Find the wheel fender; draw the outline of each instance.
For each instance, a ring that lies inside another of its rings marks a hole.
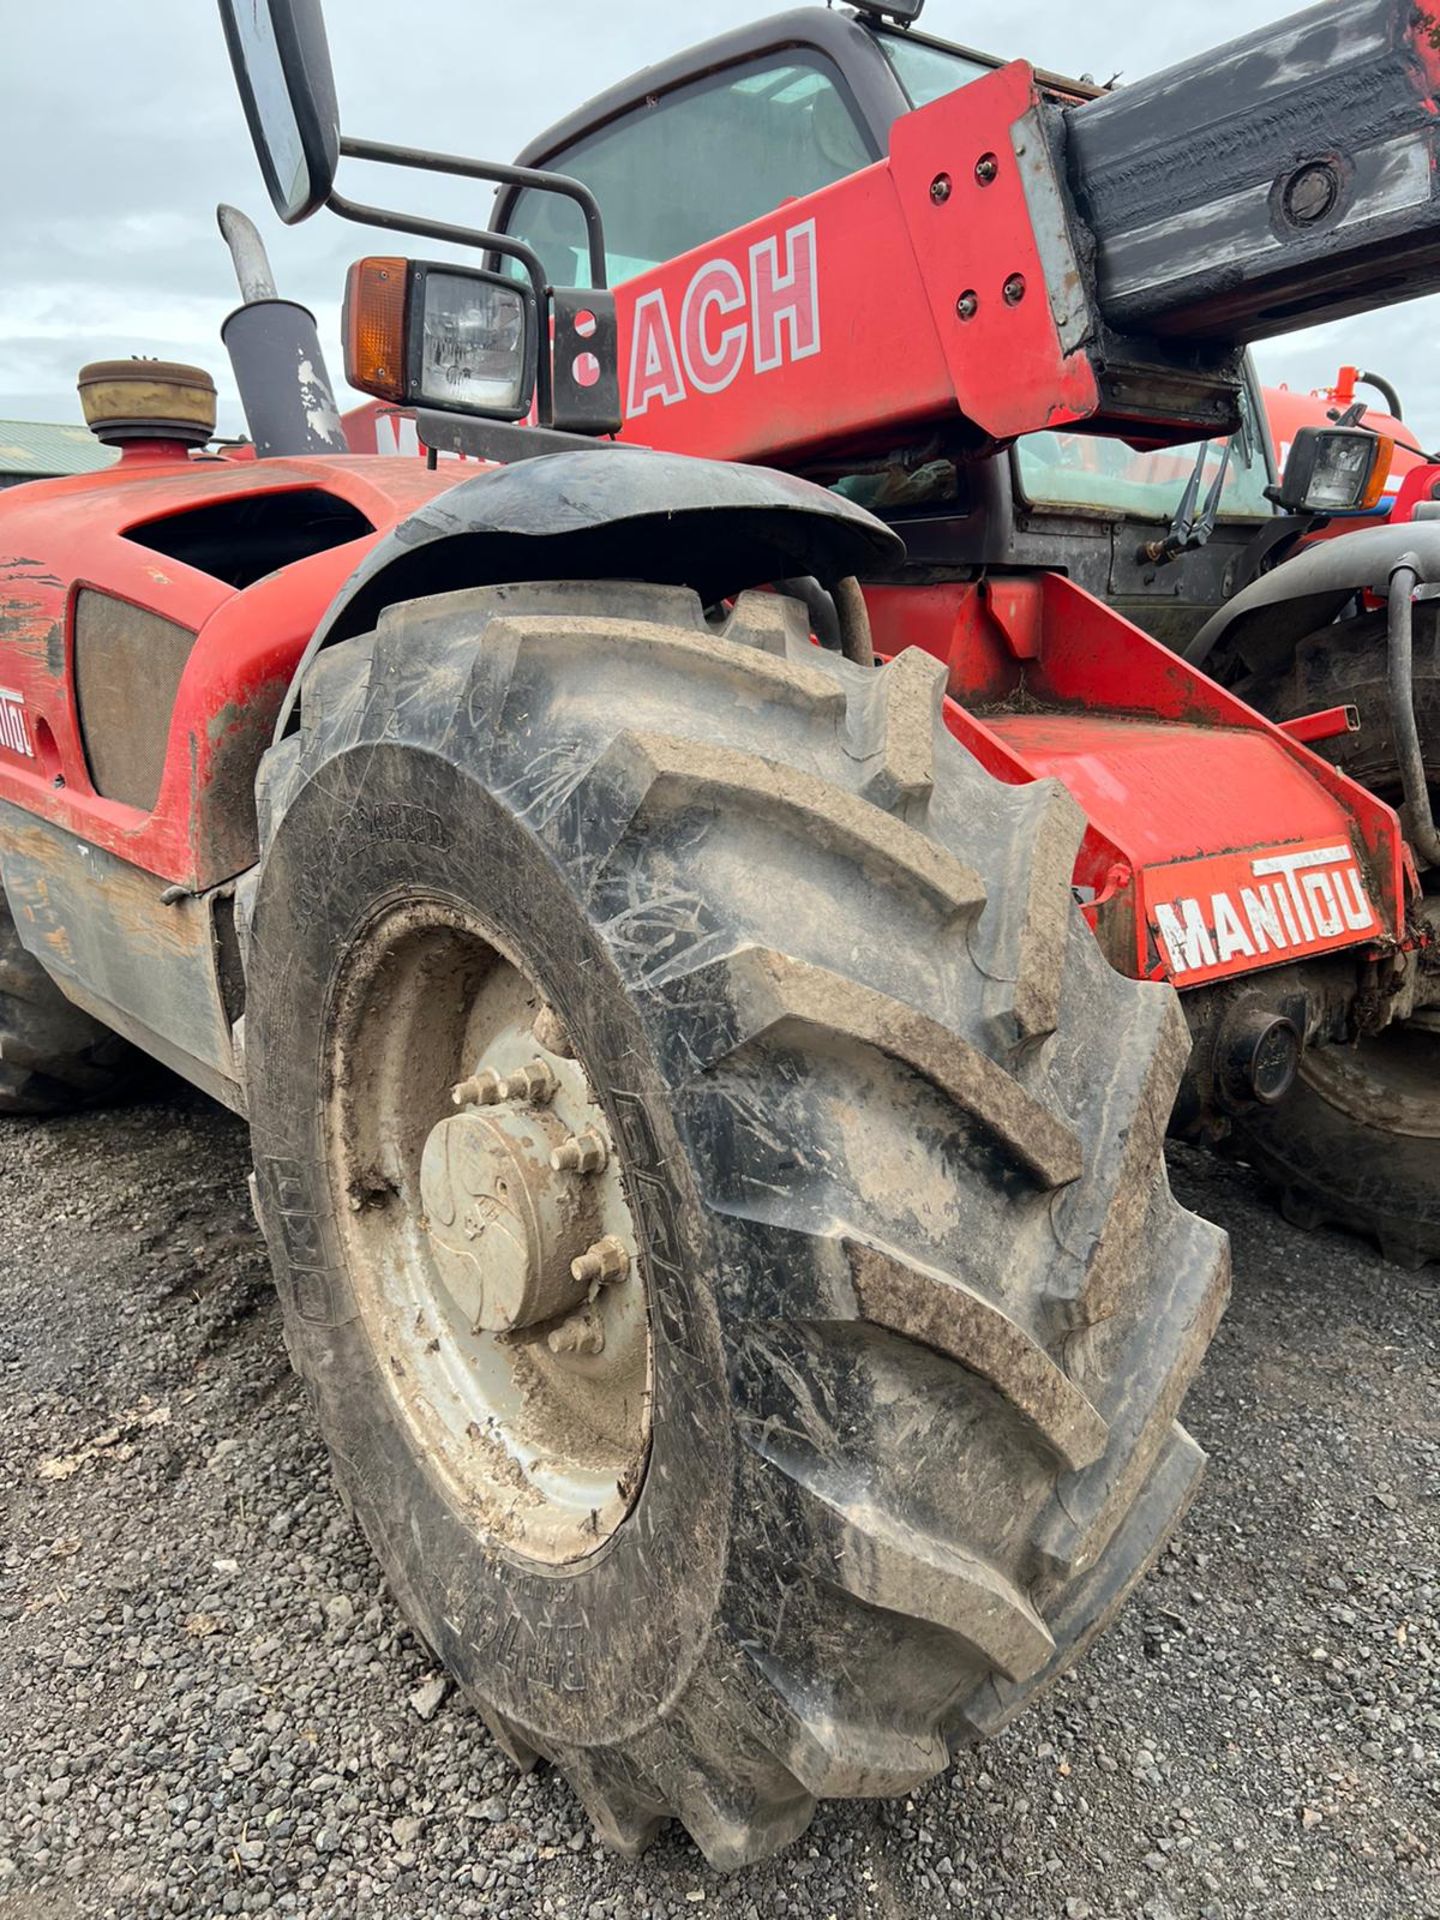
[[[303,674],[320,649],[375,626],[384,607],[400,601],[496,583],[585,578],[628,579],[693,587],[706,604],[781,578],[811,574],[825,584],[895,566],[906,552],[899,536],[866,510],[819,486],[780,471],[612,445],[599,445],[487,469],[438,495],[378,540],[331,604],[302,656],[277,721],[276,740],[287,732]]]
[[[1334,618],[1353,595],[1364,589],[1384,595],[1394,567],[1404,555],[1415,556],[1422,581],[1440,581],[1440,523],[1420,521],[1369,528],[1315,544],[1251,583],[1212,615],[1187,646],[1183,655],[1191,664],[1200,666],[1222,642],[1239,640],[1249,628],[1263,628],[1267,649],[1277,653],[1289,649]]]

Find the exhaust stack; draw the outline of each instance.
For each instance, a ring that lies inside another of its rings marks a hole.
[[[263,241],[253,222],[237,208],[222,204],[217,210],[218,224],[230,250],[243,302],[226,320],[220,332],[231,362],[251,436],[260,458],[314,454],[344,454],[348,449],[313,316],[305,307],[278,297]]]

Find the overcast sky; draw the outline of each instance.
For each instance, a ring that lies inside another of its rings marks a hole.
[[[268,208],[234,91],[212,0],[0,0],[0,178],[7,182],[0,210],[0,417],[76,420],[75,373],[87,360],[140,353],[200,363],[222,389],[222,426],[240,427],[217,327],[236,300],[227,258],[213,221],[216,202],[231,199],[261,221],[283,292],[314,308],[338,378],[337,304],[346,262],[374,245],[361,230],[323,213],[299,229],[281,229]],[[365,136],[507,159],[535,132],[623,74],[727,27],[780,9],[761,0],[559,0],[328,0],[327,11],[344,127]],[[1133,78],[1296,9],[1266,0],[1215,0],[1188,10],[1106,0],[930,0],[924,24],[936,33],[1069,72]],[[1436,372],[1437,298],[1270,342],[1259,351],[1263,377],[1305,388],[1327,384],[1345,360],[1387,374],[1399,387],[1424,445],[1440,444],[1440,379]],[[352,166],[343,182],[355,193],[461,218],[485,215],[489,191]]]

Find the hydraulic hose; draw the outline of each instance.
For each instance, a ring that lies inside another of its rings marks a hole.
[[[812,631],[819,644],[862,666],[873,667],[876,661],[867,607],[858,582],[853,575],[840,580],[828,591],[814,576],[797,576],[777,580],[774,584],[778,591],[803,601],[810,616]]]
[[[776,591],[803,602],[809,615],[812,632],[821,647],[838,653],[841,649],[841,636],[839,619],[833,597],[813,575],[782,578],[774,582]]]
[[[1414,706],[1413,683],[1413,598],[1420,579],[1419,561],[1412,552],[1401,556],[1390,573],[1388,600],[1388,685],[1391,720],[1407,814],[1407,836],[1425,866],[1440,867],[1440,837],[1436,830]]]
[[[852,575],[838,581],[832,591],[840,628],[841,650],[845,658],[861,666],[873,668],[876,662],[872,633],[865,599],[857,579]]]
[[[1384,377],[1368,371],[1359,371],[1356,375],[1357,382],[1370,385],[1380,393],[1392,417],[1398,421],[1403,420],[1401,402],[1396,388]]]

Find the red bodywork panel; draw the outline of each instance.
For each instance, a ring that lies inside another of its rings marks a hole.
[[[1389,517],[1397,524],[1411,521],[1416,505],[1440,499],[1440,466],[1416,460],[1406,469],[1396,493]]]
[[[1095,376],[1085,353],[1067,352],[1056,317],[1073,290],[1048,284],[1022,170],[1024,153],[1043,151],[1033,70],[1017,61],[894,123],[890,157],[617,288],[626,439],[699,455],[785,466],[819,448],[893,444],[918,422],[966,422],[992,440],[1086,419],[1099,405]],[[975,168],[985,155],[999,156],[995,178],[983,185]]]
[[[11,489],[0,512],[0,678],[13,719],[0,729],[0,800],[9,800],[164,879],[196,890],[214,885],[254,861],[252,776],[298,659],[328,605],[370,543],[359,540],[298,562],[242,591],[124,537],[141,523],[228,498],[317,486],[345,499],[382,532],[455,479],[412,459],[188,460],[136,451],[114,469]],[[72,669],[72,623],[76,594],[90,585],[161,615],[196,634],[174,707],[165,772],[153,814],[98,795],[91,784],[77,721]]]
[[[1068,787],[1089,822],[1074,876],[1085,910],[1113,963],[1128,973],[1190,985],[1402,934],[1409,875],[1398,820],[1387,806],[1070,581],[1051,574],[1026,578],[871,589],[867,593],[878,649],[888,654],[917,643],[949,665],[950,729],[997,777],[1018,784],[1051,775]]]

